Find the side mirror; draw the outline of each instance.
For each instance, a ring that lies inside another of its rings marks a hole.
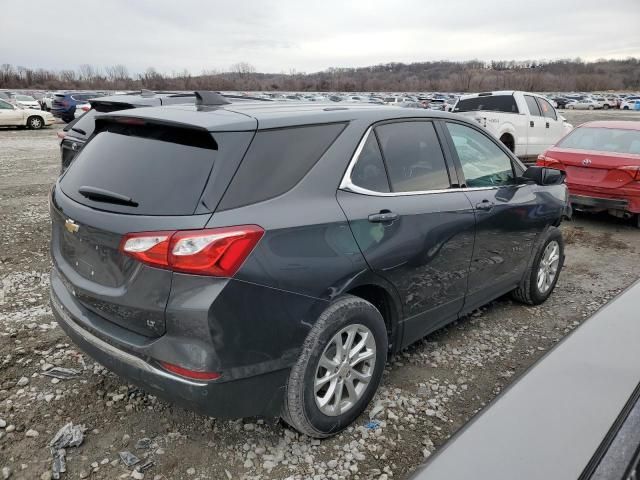
[[[531,166],[523,173],[522,178],[525,180],[531,181],[539,185],[558,185],[564,182],[566,175],[565,171],[539,166]]]

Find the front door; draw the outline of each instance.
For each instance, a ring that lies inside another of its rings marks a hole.
[[[0,100],[0,125],[5,126],[13,126],[22,124],[22,111],[15,109],[12,105],[7,102]]]
[[[521,280],[531,255],[535,238],[544,228],[546,219],[540,211],[536,185],[518,183],[515,178],[522,173],[520,165],[514,163],[511,158],[498,143],[480,130],[465,124],[447,121],[446,125],[455,159],[460,170],[465,193],[474,208],[476,216],[476,233],[464,310],[469,311],[516,287]]]
[[[405,321],[403,343],[410,343],[456,317],[463,306],[467,285],[467,279],[473,248],[475,221],[473,209],[464,192],[453,186],[456,173],[448,168],[441,147],[441,142],[431,121],[406,121],[381,124],[370,130],[363,142],[356,163],[348,173],[337,198],[346,215],[355,238],[370,268],[393,284],[401,297]]]

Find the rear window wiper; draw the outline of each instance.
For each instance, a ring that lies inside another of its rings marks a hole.
[[[83,130],[78,128],[72,127],[71,130],[81,134],[82,135],[86,135],[86,132]]]
[[[139,204],[129,197],[118,193],[96,187],[88,186],[82,186],[77,190],[80,194],[87,198],[95,201],[137,207]]]

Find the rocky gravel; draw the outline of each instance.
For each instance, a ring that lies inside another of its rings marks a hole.
[[[112,374],[76,348],[55,323],[48,305],[49,270],[47,193],[57,173],[59,158],[54,128],[37,132],[0,129],[0,282],[0,479],[48,479],[56,477],[51,442],[61,428],[70,423],[83,433],[81,444],[64,448],[66,471],[59,474],[62,479],[295,479],[402,479],[441,446],[451,435],[536,360],[603,304],[640,277],[640,232],[627,222],[603,216],[591,217],[581,216],[564,224],[567,260],[554,295],[542,306],[525,307],[504,297],[426,338],[389,359],[382,386],[366,412],[350,428],[335,437],[321,441],[301,436],[273,418],[247,418],[230,421],[210,418],[185,411],[147,393]]]

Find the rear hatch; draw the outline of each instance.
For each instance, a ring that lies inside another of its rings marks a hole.
[[[545,155],[562,163],[567,174],[566,183],[570,185],[610,189],[618,189],[626,186],[634,181],[634,176],[637,175],[635,170],[621,167],[640,167],[640,155],[608,154],[594,154],[594,152],[575,150],[551,149]]]
[[[52,258],[68,289],[82,306],[105,319],[137,333],[152,337],[162,335],[165,330],[164,312],[171,288],[172,272],[142,264],[120,252],[119,245],[124,235],[132,232],[194,229],[203,228],[211,215],[201,204],[201,198],[220,153],[220,146],[214,135],[205,130],[163,125],[156,125],[125,117],[121,120],[100,122],[96,127],[96,133],[86,145],[71,166],[59,180],[52,194]]]

